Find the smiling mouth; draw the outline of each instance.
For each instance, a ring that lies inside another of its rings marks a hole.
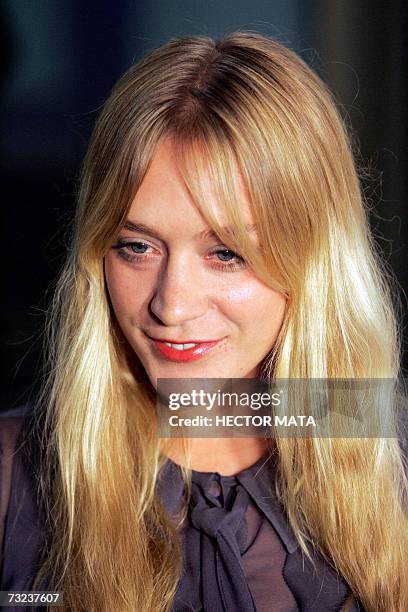
[[[200,359],[209,353],[214,347],[220,343],[222,339],[216,340],[210,340],[196,341],[190,340],[177,343],[171,342],[166,339],[158,339],[149,337],[150,339],[161,356],[170,361],[186,362]]]
[[[164,341],[165,345],[173,348],[180,351],[192,348],[196,346],[200,343],[172,343]]]

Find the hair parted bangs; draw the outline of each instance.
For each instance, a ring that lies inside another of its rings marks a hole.
[[[262,241],[262,233],[257,222],[256,206],[254,206],[252,194],[243,180],[242,164],[238,161],[234,146],[226,139],[216,134],[212,134],[204,140],[189,142],[173,139],[179,167],[192,200],[220,241],[243,258],[259,277],[267,284],[278,291],[285,293],[287,289],[283,280],[285,271],[279,269],[279,262],[274,256],[274,251],[269,244]],[[243,199],[244,195],[249,204],[249,209]]]
[[[164,138],[171,137],[174,143],[180,169],[192,198],[210,226],[224,243],[243,257],[266,284],[293,297],[302,292],[311,262],[330,257],[331,250],[358,232],[357,242],[361,241],[361,228],[366,226],[357,177],[341,121],[324,86],[292,52],[271,41],[264,49],[259,49],[259,38],[249,33],[242,33],[238,42],[247,45],[245,52],[232,36],[218,43],[202,37],[187,39],[181,47],[176,39],[167,44],[167,70],[165,79],[154,51],[147,66],[143,60],[125,75],[114,89],[97,124],[84,165],[80,210],[76,220],[81,226],[79,251],[85,258],[99,261],[109,248],[122,224],[158,146]],[[237,182],[238,173],[251,204],[250,211],[259,242],[256,246],[248,231]],[[208,202],[209,185],[213,196]]]

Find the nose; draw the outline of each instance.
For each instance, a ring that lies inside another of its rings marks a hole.
[[[154,295],[150,303],[151,312],[166,326],[176,326],[203,316],[209,305],[208,287],[201,277],[198,269],[191,257],[183,256],[169,256],[166,264],[163,268],[157,282]]]

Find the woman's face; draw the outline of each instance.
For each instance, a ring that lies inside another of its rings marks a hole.
[[[117,240],[105,258],[105,276],[113,308],[122,331],[143,365],[153,385],[157,388],[157,378],[241,378],[258,376],[260,363],[271,349],[282,325],[286,303],[285,296],[266,286],[233,252],[228,250],[212,232],[190,197],[175,163],[171,140],[166,140],[160,145],[131,206],[126,223],[120,232]],[[246,222],[251,223],[248,200],[241,178],[237,177],[240,187],[242,211]],[[207,195],[210,201],[215,199],[208,188]],[[256,242],[256,232],[251,232]]]

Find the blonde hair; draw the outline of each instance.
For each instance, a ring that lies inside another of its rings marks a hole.
[[[113,243],[160,141],[170,136],[175,144],[179,165],[194,201],[225,244],[241,253],[264,281],[288,296],[289,304],[279,338],[263,363],[263,372],[272,378],[398,378],[400,353],[399,338],[386,271],[376,255],[346,130],[326,87],[297,55],[276,42],[258,34],[236,32],[217,42],[205,37],[173,39],[132,66],[114,88],[96,124],[84,165],[71,249],[57,287],[48,323],[48,380],[41,399],[47,417],[43,435],[47,449],[43,482],[52,539],[43,571],[64,594],[64,610],[169,612],[181,573],[182,557],[176,528],[164,512],[154,490],[164,459],[155,430],[154,391],[113,316],[104,280],[103,258]],[[278,463],[277,492],[305,554],[310,558],[309,541],[343,577],[367,611],[404,612],[408,609],[407,516],[401,500],[408,483],[397,438],[279,438],[275,440]],[[262,252],[256,251],[245,232],[232,170],[239,168],[249,194]],[[201,190],[209,176],[233,230],[225,231],[207,206]],[[189,488],[189,470],[182,472]]]

